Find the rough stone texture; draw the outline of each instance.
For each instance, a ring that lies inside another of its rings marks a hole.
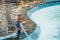
[[[29,19],[26,13],[21,15],[21,19],[23,24],[27,29],[26,32],[31,33],[29,32],[33,32],[36,27],[36,25],[33,21]],[[23,23],[24,22],[26,23]]]

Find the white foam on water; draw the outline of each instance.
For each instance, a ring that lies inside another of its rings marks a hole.
[[[38,10],[31,14],[31,19],[40,26],[41,30],[41,34],[39,36],[38,40],[56,40],[60,38],[56,38],[59,34],[58,35],[59,31],[58,33],[59,29],[57,28],[60,26],[60,5],[55,5],[57,6],[53,6],[45,8]],[[58,26],[58,25],[59,25],[59,26]]]

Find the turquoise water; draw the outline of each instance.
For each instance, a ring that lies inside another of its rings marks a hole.
[[[42,31],[38,33],[40,33],[40,34],[38,38],[38,39],[35,40],[60,40],[60,2],[56,2],[54,3],[46,4],[42,4],[36,7],[28,12],[29,15],[28,15],[30,19],[34,21],[36,24],[40,26],[40,29],[38,29]],[[35,36],[34,35],[34,37],[35,37]]]
[[[37,26],[36,25],[36,30],[27,37],[21,40],[60,40],[60,30],[59,32],[60,28],[60,2],[52,2],[54,3],[42,4],[41,4],[34,8],[28,11],[28,14],[27,14],[30,19],[35,22]],[[16,35],[16,33],[13,33],[13,34],[5,36],[6,37],[0,37],[0,40],[2,40],[13,36],[14,38]]]

